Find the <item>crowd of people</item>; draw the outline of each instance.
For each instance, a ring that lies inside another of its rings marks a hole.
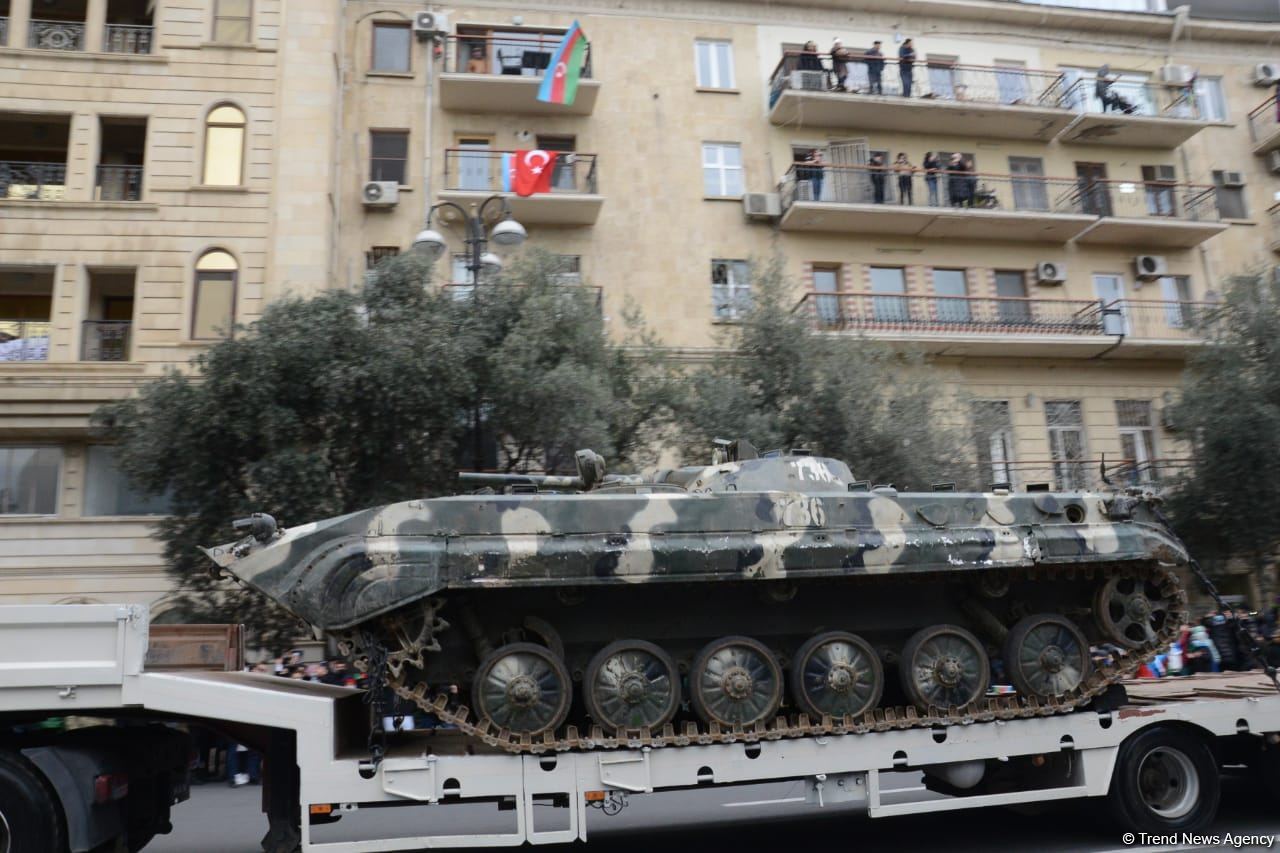
[[[832,90],[851,92],[860,90],[856,82],[862,77],[855,69],[855,64],[865,68],[866,94],[885,95],[883,78],[887,61],[882,49],[882,41],[876,39],[870,48],[860,54],[846,48],[841,39],[835,38],[830,51],[830,67],[824,64],[816,42],[811,40],[805,43],[797,61],[798,69],[804,71],[818,71],[828,75],[829,85]],[[898,94],[911,98],[914,85],[914,72],[917,54],[912,39],[908,38],[901,43],[898,52],[897,64],[900,87]]]
[[[1264,665],[1280,667],[1280,607],[1274,606],[1263,613],[1251,613],[1241,609],[1208,612],[1198,623],[1182,625],[1178,639],[1140,671],[1140,677],[1152,678],[1259,669]],[[1261,651],[1262,661],[1253,652],[1254,646]]]
[[[891,163],[886,163],[884,154],[873,152],[870,156],[865,170],[869,178],[871,191],[869,200],[876,204],[886,204],[890,197],[890,187],[896,184],[896,198],[899,205],[914,205],[915,175],[923,175],[928,205],[932,207],[947,205],[954,207],[996,207],[994,192],[981,186],[972,158],[957,152],[949,153],[944,161],[940,152],[928,151],[918,165],[913,163],[906,152],[899,152]],[[808,183],[810,200],[822,200],[823,187],[829,167],[819,147],[798,154],[795,169],[796,182]],[[857,201],[862,199],[850,198],[840,200]]]

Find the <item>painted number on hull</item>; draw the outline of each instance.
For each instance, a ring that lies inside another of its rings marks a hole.
[[[821,499],[814,497],[797,495],[783,497],[779,503],[782,524],[788,527],[818,527],[825,526],[826,520],[825,508]]]

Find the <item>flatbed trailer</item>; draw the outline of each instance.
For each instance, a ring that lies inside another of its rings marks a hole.
[[[121,739],[146,722],[210,727],[261,749],[265,757],[263,804],[267,853],[388,851],[433,848],[565,843],[587,839],[587,818],[594,808],[607,816],[652,793],[785,781],[801,782],[813,808],[850,807],[873,818],[1094,797],[1107,798],[1119,825],[1127,831],[1163,834],[1202,831],[1216,815],[1222,766],[1250,764],[1275,791],[1280,777],[1280,694],[1260,672],[1127,683],[1127,696],[1111,695],[1112,706],[1032,718],[900,729],[892,719],[863,734],[760,738],[747,734],[733,743],[658,747],[632,743],[594,751],[516,755],[489,749],[445,728],[391,734],[379,764],[370,759],[370,714],[361,691],[249,673],[147,670],[148,615],[145,607],[126,605],[0,606],[0,715],[9,739],[0,743],[0,759],[33,770],[52,813],[64,821],[65,848],[73,853],[96,849],[104,832],[88,826],[76,793],[45,773],[29,751],[21,727],[54,716],[100,717],[129,724],[118,726]],[[352,835],[350,825],[360,816],[379,818],[389,809],[416,809],[407,832]],[[55,849],[18,836],[4,814],[6,777],[0,773],[0,832],[9,832],[7,853]],[[923,772],[926,790],[894,790],[892,773]],[[454,814],[484,812],[475,829],[461,828]],[[330,830],[345,820],[348,832],[338,836]]]

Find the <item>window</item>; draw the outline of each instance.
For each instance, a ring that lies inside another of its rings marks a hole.
[[[724,89],[731,89],[735,87],[731,41],[701,40],[695,42],[697,86],[701,88]]]
[[[90,446],[87,453],[84,516],[132,516],[169,514],[169,499],[165,495],[153,496],[136,490],[117,465],[114,449],[106,446]]]
[[[1121,451],[1124,463],[1122,475],[1132,485],[1149,483],[1156,479],[1154,434],[1151,402],[1146,400],[1117,400],[1116,405]]]
[[[1212,174],[1216,190],[1215,194],[1217,206],[1221,217],[1231,219],[1248,219],[1248,212],[1243,186],[1228,186],[1225,181],[1227,172],[1214,170]]]
[[[582,284],[580,256],[574,255],[559,254],[554,256],[554,264],[555,270],[552,274],[553,281],[560,285],[573,286]]]
[[[957,94],[957,78],[960,73],[956,66],[959,60],[957,56],[930,54],[927,57],[927,70],[929,85],[929,91],[932,97],[942,99],[955,99]],[[964,91],[961,83],[961,91]]]
[[[815,307],[818,321],[824,326],[836,326],[842,322],[842,313],[840,291],[840,267],[836,265],[820,265],[814,264],[812,270],[813,290],[817,292]]]
[[[234,309],[238,272],[238,263],[227,251],[214,249],[203,254],[197,262],[194,289],[191,334],[192,340],[212,340],[231,336],[234,319]]]
[[[750,264],[744,260],[730,260],[712,259],[711,264],[711,275],[714,317],[718,320],[735,320],[740,318],[750,309]]]
[[[935,315],[937,320],[943,322],[968,322],[971,318],[970,304],[967,299],[966,272],[962,269],[934,269],[933,274],[935,301]]]
[[[251,41],[252,7],[252,0],[214,0],[214,10],[213,42],[244,43]]]
[[[373,37],[371,70],[381,72],[397,72],[406,73],[410,71],[411,44],[412,34],[408,23],[374,22],[372,29]]]
[[[972,405],[972,416],[973,434],[978,456],[980,476],[985,475],[991,484],[1002,483],[1014,485],[1013,456],[1013,431],[1009,405],[1008,401],[975,401]]]
[[[1143,165],[1142,171],[1145,193],[1147,214],[1153,216],[1173,217],[1177,215],[1176,196],[1176,169],[1170,165]]]
[[[1195,83],[1194,92],[1201,119],[1223,122],[1227,121],[1227,108],[1222,86],[1222,78],[1215,76],[1198,76]]]
[[[997,298],[997,314],[999,321],[1003,323],[1020,324],[1029,323],[1032,319],[1030,302],[1026,300],[1027,294],[1024,271],[1004,271],[996,270],[995,275],[996,290]]]
[[[740,146],[735,143],[702,143],[702,155],[704,186],[704,195],[710,197],[740,197],[743,193],[743,175]]]
[[[244,113],[237,107],[224,103],[210,111],[205,122],[204,156],[202,183],[209,186],[240,186],[243,182],[243,164],[246,122]]]
[[[1081,405],[1079,401],[1046,401],[1045,408],[1056,489],[1071,491],[1085,489],[1084,434]]]
[[[397,256],[401,250],[396,246],[375,246],[366,252],[366,269],[372,271],[381,263],[386,260]]]
[[[402,185],[406,183],[407,175],[408,131],[371,131],[371,154],[370,181],[393,181]]]
[[[1026,72],[1026,66],[1023,62],[1011,60],[995,60],[997,88],[1001,104],[1017,104],[1026,102],[1029,98],[1029,84]]]
[[[57,447],[0,447],[0,514],[35,514],[50,515],[56,512],[58,478],[61,453]]]
[[[1168,276],[1160,278],[1161,299],[1165,304],[1164,309],[1166,324],[1172,328],[1187,328],[1195,323],[1194,311],[1195,307],[1192,302],[1190,278],[1186,276]]]
[[[885,322],[904,322],[910,319],[908,302],[905,296],[879,295],[873,297],[873,316],[876,321]],[[905,270],[899,267],[872,267],[870,269],[871,291],[876,294],[905,294]]]

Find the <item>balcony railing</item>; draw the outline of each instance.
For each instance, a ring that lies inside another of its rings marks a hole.
[[[135,165],[98,165],[96,187],[98,200],[107,201],[138,201],[142,198],[143,167]]]
[[[513,191],[513,177],[510,172],[514,156],[524,152],[466,149],[445,149],[445,189],[459,191],[496,192]],[[552,170],[549,192],[557,193],[595,194],[597,190],[596,155],[572,152],[559,152]]]
[[[66,167],[64,163],[55,163],[0,160],[0,199],[48,200],[62,200],[65,195],[65,185]]]
[[[1148,182],[985,173],[943,169],[929,174],[915,164],[906,167],[796,163],[788,170],[779,189],[784,210],[797,202],[819,202],[1008,211],[1047,214],[1081,214],[1105,217],[1134,217],[1214,222],[1220,219],[1214,186],[1165,182]]]
[[[1274,94],[1250,112],[1248,118],[1251,136],[1256,146],[1275,138],[1280,131],[1280,107]]]
[[[154,27],[147,25],[106,24],[105,28],[103,48],[104,52],[132,54],[151,54],[152,48]]]
[[[48,357],[51,324],[47,321],[10,320],[0,319],[0,362],[16,362],[45,361]]]
[[[82,323],[82,338],[81,361],[128,361],[130,356],[131,323],[127,321],[88,320]]]
[[[995,67],[919,62],[911,66],[911,92],[904,92],[904,81],[896,59],[885,59],[878,83],[873,76],[873,67],[864,56],[855,55],[850,59],[838,62],[829,54],[786,51],[771,77],[770,106],[774,103],[784,90],[829,91],[917,98],[929,100],[962,101],[996,104],[1059,107],[1065,90],[1065,78],[1061,72],[1032,70],[1019,67]]]
[[[547,70],[551,59],[563,38],[562,34],[546,33],[517,36],[452,35],[446,38],[445,72],[466,73],[522,77],[542,77]],[[588,43],[580,76],[586,80],[592,78],[590,42]]]
[[[1100,86],[1096,78],[1081,77],[1066,87],[1062,105],[1081,113],[1112,113],[1118,116],[1129,115],[1200,120],[1204,118],[1192,86],[1170,85],[1152,82],[1119,79],[1106,86]]]
[[[28,47],[48,50],[69,51],[84,51],[85,24],[81,22],[40,20],[32,19],[29,24]]]

